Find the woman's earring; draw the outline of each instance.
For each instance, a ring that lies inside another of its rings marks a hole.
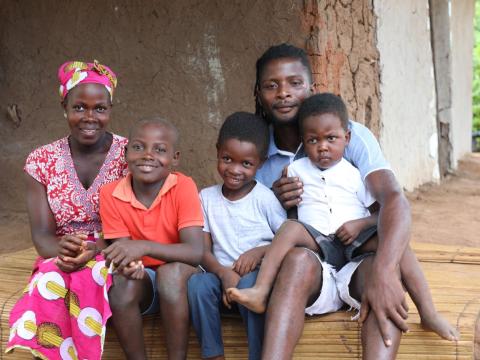
[[[68,113],[64,112],[64,118],[67,118],[67,114]]]

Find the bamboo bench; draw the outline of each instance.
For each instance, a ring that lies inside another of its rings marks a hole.
[[[409,319],[410,332],[403,337],[397,359],[480,359],[480,322],[478,321],[480,309],[480,249],[416,243],[412,245],[426,274],[437,308],[450,321],[457,326],[461,334],[461,340],[455,343],[443,340],[434,334],[422,330],[419,325],[419,317],[411,301]],[[306,319],[304,333],[295,351],[295,359],[361,359],[360,327],[350,319],[351,314],[344,312],[338,312],[324,316],[310,317]],[[10,310],[22,292],[28,278],[35,254],[34,248],[0,256],[0,321],[0,359],[31,360],[31,354],[18,350],[9,356],[5,354],[5,346],[9,336],[8,317]],[[226,359],[247,359],[246,339],[240,318],[224,318],[223,323],[223,330]],[[145,341],[148,349],[149,359],[166,359],[163,334],[159,317],[150,315],[144,322]],[[107,333],[103,359],[115,360],[124,359],[114,333],[111,327]],[[200,349],[193,331],[190,332],[189,359],[200,359]]]

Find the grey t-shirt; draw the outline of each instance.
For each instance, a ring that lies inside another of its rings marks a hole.
[[[275,233],[286,218],[286,213],[272,191],[259,182],[245,197],[235,201],[229,200],[222,195],[222,185],[215,185],[204,189],[199,193],[204,217],[204,231],[211,234],[213,254],[222,266],[231,266],[234,261],[245,252],[255,247],[265,245],[270,243]]]

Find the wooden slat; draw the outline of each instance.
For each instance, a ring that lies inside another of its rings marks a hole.
[[[480,354],[475,355],[475,351],[480,345],[476,330],[480,308],[480,249],[415,243],[411,246],[417,254],[428,280],[437,309],[450,321],[458,326],[461,336],[461,341],[454,343],[443,340],[436,335],[422,330],[418,314],[412,302],[409,301],[410,310],[409,319],[410,332],[403,337],[397,359],[443,360],[480,358]],[[350,320],[351,313],[339,312],[333,314],[307,318],[303,335],[296,349],[295,359],[361,359],[360,329],[356,322]],[[17,351],[12,355],[4,355],[4,349],[8,336],[8,313],[21,293],[28,278],[35,254],[33,249],[0,256],[0,279],[1,337],[0,359],[31,360],[31,355],[23,351]],[[240,318],[227,317],[223,321],[223,329],[226,359],[247,359],[247,352],[245,332]],[[158,316],[145,317],[144,326],[145,341],[150,360],[166,359],[163,331]],[[110,360],[124,359],[113,331],[108,328],[103,359]],[[193,330],[190,335],[189,350],[189,359],[200,359],[200,349]]]

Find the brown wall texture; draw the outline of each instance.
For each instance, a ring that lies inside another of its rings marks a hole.
[[[118,74],[119,84],[114,100],[112,131],[125,136],[132,121],[145,116],[157,114],[169,119],[177,125],[181,134],[181,170],[194,177],[200,187],[216,182],[214,143],[219,126],[226,115],[237,110],[254,111],[253,88],[256,58],[269,46],[283,41],[307,48],[312,57],[318,89],[339,92],[348,103],[352,116],[378,131],[378,55],[375,49],[375,24],[371,1],[255,0],[222,1],[208,0],[145,1],[139,0],[62,0],[0,0],[0,190],[0,212],[14,213],[24,210],[22,168],[25,157],[34,148],[66,135],[68,131],[59,102],[56,74],[58,66],[66,60],[77,59],[87,61],[96,59],[110,66]],[[17,105],[21,121],[15,125],[7,114],[7,106]]]

